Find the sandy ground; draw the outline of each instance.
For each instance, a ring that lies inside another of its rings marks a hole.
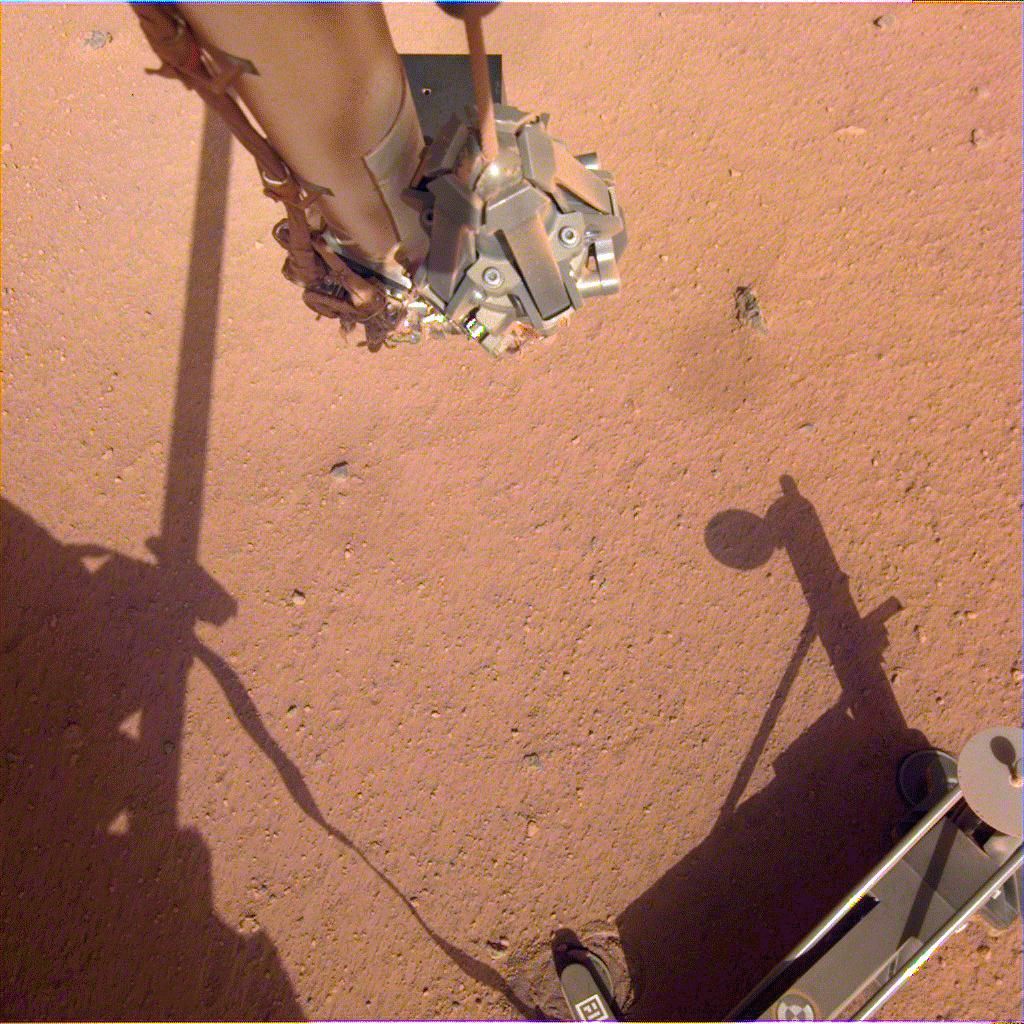
[[[141,70],[154,63],[126,6],[10,7],[3,10],[3,1014],[24,1017],[513,1017],[551,1005],[545,943],[563,925],[620,943],[636,984],[635,1017],[720,1017],[882,852],[903,809],[892,780],[902,754],[928,744],[956,751],[981,726],[1020,719],[1020,179],[1021,25],[1017,5],[907,7],[610,6],[505,5],[486,22],[515,104],[551,111],[555,133],[615,170],[631,227],[621,297],[590,304],[558,338],[501,364],[455,340],[372,354],[305,311],[267,232],[279,214],[260,193],[251,161],[204,121],[197,98]],[[900,1018],[1020,1018],[1021,937],[974,923],[947,945],[885,1010]],[[461,27],[429,6],[393,6],[388,13],[401,51],[462,52]],[[732,298],[739,284],[757,290],[769,333],[738,324]],[[857,622],[892,597],[903,607],[873,631]],[[755,543],[760,520],[729,509],[769,516],[778,552]]]

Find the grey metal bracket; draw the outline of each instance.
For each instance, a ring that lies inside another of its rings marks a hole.
[[[464,108],[475,104],[469,59],[467,55],[429,54],[402,54],[402,60],[424,136],[429,140],[436,138],[453,113],[461,112]],[[493,99],[497,103],[505,103],[501,55],[489,55],[487,59]]]

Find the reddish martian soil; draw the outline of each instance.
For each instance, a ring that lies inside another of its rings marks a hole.
[[[502,363],[455,339],[372,354],[303,308],[268,231],[280,214],[260,192],[251,163],[177,83],[143,74],[154,62],[127,6],[9,7],[3,11],[3,782],[2,1013],[11,1018],[516,1018],[552,1006],[545,945],[560,926],[619,943],[635,983],[635,1018],[720,1017],[885,849],[903,808],[893,783],[901,756],[926,744],[957,751],[977,729],[1020,719],[1021,26],[1018,6],[505,6],[485,23],[491,51],[503,54],[509,100],[551,113],[554,133],[615,171],[631,229],[621,297],[594,301],[557,337]],[[1018,1018],[1021,1011],[1021,935],[971,923],[885,1009],[890,1018]],[[462,26],[426,4],[388,8],[400,51],[463,52]],[[861,640],[845,648],[800,640],[809,616]],[[755,290],[768,333],[736,321],[736,287]],[[855,622],[894,597],[902,608],[870,635]],[[758,732],[769,706],[778,718],[765,743]]]

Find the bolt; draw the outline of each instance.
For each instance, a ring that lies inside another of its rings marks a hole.
[[[575,246],[579,240],[579,234],[577,230],[569,225],[561,228],[558,234],[559,241],[562,245],[570,248]]]
[[[482,274],[482,279],[485,285],[491,288],[499,288],[503,283],[503,277],[499,270],[495,267],[487,267]]]

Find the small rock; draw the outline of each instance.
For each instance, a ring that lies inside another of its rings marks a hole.
[[[736,317],[743,325],[748,325],[763,333],[767,333],[767,326],[761,312],[757,295],[750,286],[738,286],[734,292],[735,312]]]
[[[1015,683],[1019,683],[1024,681],[1024,672],[1018,668],[1011,671],[1011,677]]]
[[[891,29],[895,24],[895,17],[889,13],[885,13],[873,19],[873,25],[877,28],[883,30]]]
[[[289,602],[295,607],[301,607],[305,605],[306,601],[306,595],[301,591],[297,589],[293,591]]]
[[[535,752],[531,752],[526,754],[523,758],[524,763],[529,767],[539,769],[542,765],[542,760],[539,754]]]
[[[108,825],[106,830],[109,835],[121,836],[129,832],[131,823],[130,816],[127,810],[122,809]]]
[[[976,148],[985,148],[990,144],[991,140],[989,135],[983,128],[973,128],[970,134],[970,144]]]
[[[297,705],[291,703],[286,711],[286,717],[293,717],[297,712]]]
[[[537,835],[539,828],[536,822],[530,819],[527,824],[527,838],[533,838]]]
[[[816,430],[816,425],[810,422],[805,422],[797,429],[801,432],[805,434],[813,434]]]
[[[96,50],[104,47],[112,41],[112,36],[108,31],[93,29],[82,39],[82,47]]]
[[[859,137],[864,136],[868,130],[860,126],[852,125],[847,125],[838,129],[833,133],[836,138],[842,138]]]
[[[347,461],[340,461],[331,467],[330,473],[331,477],[337,480],[347,479],[349,476],[349,467]]]
[[[501,959],[506,955],[509,949],[509,941],[505,936],[501,936],[497,939],[487,940],[486,944],[495,959]]]
[[[972,87],[972,93],[975,98],[984,100],[991,97],[991,91],[987,86],[981,85]]]
[[[174,752],[175,748],[175,743],[169,739],[164,742],[163,746],[163,750],[166,755],[169,755]]]

